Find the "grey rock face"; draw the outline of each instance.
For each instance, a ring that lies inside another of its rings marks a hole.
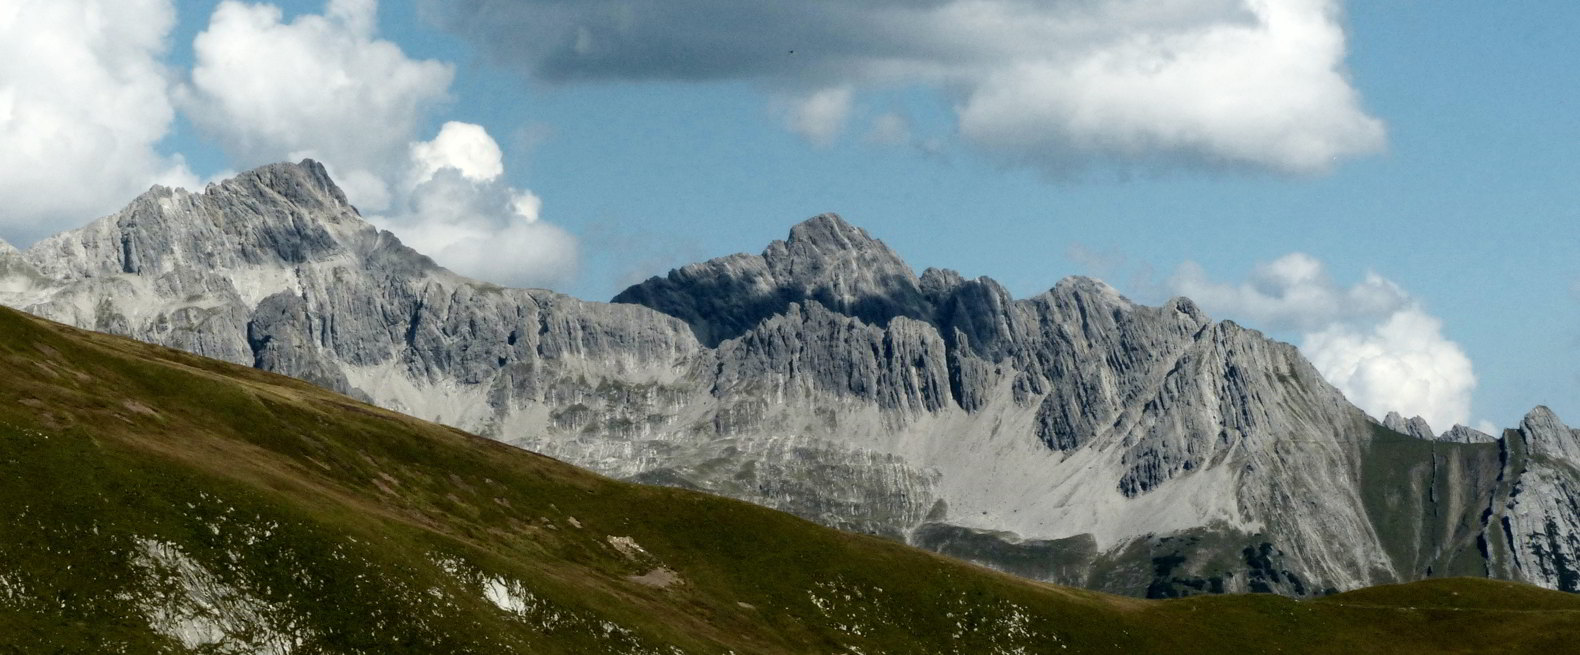
[[[1406,434],[1421,439],[1435,439],[1459,443],[1492,443],[1496,441],[1494,437],[1469,427],[1457,424],[1440,435],[1435,433],[1422,417],[1418,416],[1406,419],[1397,412],[1389,412],[1382,421],[1383,425],[1389,429],[1402,434]]]
[[[258,305],[247,324],[247,341],[254,355],[253,367],[272,371],[292,371],[295,376],[318,385],[365,398],[366,394],[352,387],[340,368],[320,349],[315,346],[308,304],[299,296],[283,291],[264,298]]]
[[[1494,514],[1499,525],[1492,529],[1505,539],[1493,548],[1493,559],[1507,569],[1517,571],[1520,577],[1540,585],[1572,592],[1580,592],[1580,447],[1580,431],[1567,427],[1549,408],[1538,406],[1525,416],[1520,427],[1499,442],[1503,449],[1503,478],[1512,481],[1506,492],[1496,496],[1495,500],[1503,503],[1503,511]]]
[[[1457,424],[1436,438],[1441,440],[1462,443],[1496,443],[1497,438],[1467,426]]]
[[[713,380],[713,394],[720,396],[745,396],[764,395],[780,398],[822,393],[849,398],[908,416],[940,411],[949,405],[949,390],[945,345],[936,331],[919,322],[899,316],[883,328],[827,310],[815,300],[807,300],[805,309],[792,302],[782,314],[767,319],[750,331],[721,345],[717,353],[719,365]]]
[[[1563,460],[1572,465],[1580,465],[1580,430],[1571,429],[1566,425],[1546,406],[1538,406],[1525,416],[1519,428],[1519,434],[1528,446],[1531,453]]]
[[[687,321],[701,342],[711,347],[747,332],[763,320],[784,312],[793,303],[815,302],[836,312],[882,326],[896,316],[920,318],[928,313],[914,274],[902,260],[883,244],[833,214],[817,216],[794,227],[786,241],[775,241],[760,255],[735,255],[688,266],[624,290],[612,302],[645,305]]]
[[[1433,439],[1437,436],[1422,417],[1416,416],[1406,420],[1397,412],[1389,412],[1384,419],[1383,424],[1389,429],[1421,439]]]
[[[757,255],[735,255],[687,266],[624,291],[610,304],[586,302],[547,291],[508,289],[459,277],[363,221],[319,165],[307,162],[263,167],[197,193],[156,188],[112,216],[20,251],[0,247],[0,301],[44,316],[295,376],[404,412],[482,433],[616,476],[708,490],[793,512],[828,525],[889,536],[1023,574],[1127,593],[1163,596],[1220,591],[1269,591],[1297,595],[1447,574],[1495,575],[1568,588],[1576,552],[1576,434],[1548,412],[1533,412],[1515,436],[1496,439],[1459,426],[1435,440],[1425,422],[1390,415],[1381,426],[1345,401],[1293,348],[1229,322],[1214,322],[1186,298],[1155,307],[1137,305],[1096,279],[1070,278],[1037,296],[1016,300],[995,281],[933,268],[918,276],[882,242],[833,215],[815,216]]]
[[[201,354],[291,375],[430,418],[476,427],[497,417],[510,403],[492,408],[489,397],[541,401],[548,388],[567,378],[594,389],[607,376],[647,378],[682,375],[698,347],[683,323],[660,314],[630,307],[586,303],[547,291],[505,289],[456,276],[362,220],[319,164],[265,166],[196,194],[155,187],[120,213],[45,240],[21,254],[20,263],[49,283],[23,285],[8,275],[6,303],[57,320],[173,346]]]
[[[0,241],[0,293],[13,297],[51,288],[55,286],[57,282],[43,275],[28,261],[23,253],[7,242]]]

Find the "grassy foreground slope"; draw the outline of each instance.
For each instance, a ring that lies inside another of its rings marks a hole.
[[[525,451],[365,405],[292,379],[63,326],[0,308],[0,653],[804,653],[1369,652],[1560,652],[1580,641],[1580,597],[1502,582],[1458,579],[1376,588],[1304,603],[1270,595],[1143,601],[1022,581],[886,541],[829,530],[782,513],[699,493],[613,481]]]

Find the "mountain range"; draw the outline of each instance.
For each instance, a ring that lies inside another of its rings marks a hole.
[[[301,381],[127,339],[75,329],[0,307],[0,508],[0,653],[230,654],[385,653],[589,653],[634,655],[829,653],[979,654],[1288,652],[1323,653],[1559,652],[1580,637],[1580,597],[1510,582],[1457,578],[1371,588],[1303,602],[1266,594],[1147,601],[1027,581],[881,539],[824,528],[786,514],[710,494],[615,481],[546,457],[365,404]]]
[[[156,187],[113,215],[18,250],[0,243],[0,303],[54,320],[291,376],[399,412],[461,428],[623,479],[706,491],[793,513],[828,526],[887,537],[1038,580],[1151,598],[1250,590],[1309,597],[1379,584],[1449,576],[1494,577],[1580,592],[1580,434],[1541,406],[1498,436],[1457,426],[1439,435],[1419,419],[1371,418],[1344,399],[1293,347],[1228,321],[1214,321],[1186,297],[1155,307],[1136,304],[1097,279],[1070,278],[1031,298],[1015,299],[997,282],[940,269],[916,272],[883,243],[832,214],[809,218],[757,255],[739,254],[686,266],[627,289],[605,304],[551,292],[505,288],[455,275],[362,218],[318,163],[262,166],[196,193]]]

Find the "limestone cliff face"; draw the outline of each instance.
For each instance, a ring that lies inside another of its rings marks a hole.
[[[1510,448],[1525,455],[1523,462],[1511,457],[1506,475],[1515,481],[1501,516],[1508,548],[1506,567],[1517,570],[1525,578],[1543,586],[1580,593],[1580,430],[1568,428],[1549,408],[1540,406],[1528,413],[1517,430],[1505,437]]]
[[[12,259],[46,283],[10,284],[6,303],[56,320],[173,346],[200,354],[292,375],[429,418],[476,427],[517,401],[542,402],[550,389],[567,378],[595,388],[608,375],[625,381],[683,377],[700,349],[683,322],[635,307],[584,302],[549,291],[506,289],[456,276],[364,221],[316,162],[261,167],[199,193],[155,187],[117,214],[40,242]]]
[[[457,276],[362,220],[318,164],[264,166],[198,193],[155,188],[120,213],[21,250],[0,247],[0,302],[44,316],[296,376],[398,410],[475,431],[620,477],[704,489],[791,511],[825,524],[889,536],[1022,574],[1128,593],[1158,596],[1259,589],[1297,595],[1435,575],[1495,575],[1566,589],[1576,586],[1580,438],[1544,409],[1499,439],[1459,426],[1438,437],[1424,423],[1391,416],[1381,425],[1350,405],[1292,348],[1229,322],[1214,322],[1186,298],[1155,307],[1137,305],[1099,281],[1073,277],[1032,298],[1015,299],[993,280],[929,268],[919,276],[882,242],[831,214],[804,221],[759,255],[735,255],[688,266],[632,287],[605,305],[541,290],[507,289]]]

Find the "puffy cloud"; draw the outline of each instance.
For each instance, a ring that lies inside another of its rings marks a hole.
[[[481,125],[448,121],[430,141],[415,140],[418,127],[448,97],[454,69],[447,63],[409,58],[396,44],[376,37],[376,0],[328,0],[322,15],[304,14],[286,22],[278,6],[227,1],[218,6],[194,44],[196,62],[182,103],[191,117],[242,165],[312,157],[323,162],[356,206],[418,250],[457,272],[502,284],[531,285],[565,281],[577,271],[578,241],[563,229],[540,220],[541,199],[506,182],[502,149]]]
[[[881,89],[926,84],[947,95],[956,107],[960,133],[969,141],[1006,160],[1060,173],[1099,162],[1128,166],[1189,165],[1266,169],[1299,174],[1327,171],[1338,159],[1379,150],[1385,141],[1383,124],[1365,113],[1344,72],[1345,41],[1339,0],[1104,0],[1036,3],[1019,0],[809,0],[791,3],[744,3],[733,0],[586,0],[572,4],[553,0],[461,0],[425,6],[453,31],[482,42],[494,58],[540,78],[558,81],[659,79],[697,81],[753,79],[781,89]]]
[[[180,157],[159,155],[157,145],[169,131],[174,116],[167,73],[161,62],[176,15],[168,0],[12,0],[0,4],[0,144],[0,226],[11,239],[27,241],[113,211],[151,185],[192,186],[197,183]]]
[[[499,283],[517,286],[546,285],[567,280],[577,271],[578,241],[563,229],[540,220],[541,200],[529,191],[514,188],[502,181],[503,167],[501,149],[481,126],[449,121],[433,140],[411,144],[411,186],[401,194],[405,202],[389,215],[373,219],[402,238],[409,245],[462,274]]]
[[[1137,161],[1182,159],[1226,166],[1253,166],[1293,173],[1325,172],[1340,157],[1377,150],[1383,142],[1383,125],[1359,110],[1358,96],[1340,70],[1344,55],[1344,36],[1329,0],[1250,0],[1245,5],[1249,20],[1224,19],[1128,30],[1066,60],[1033,61],[988,73],[959,110],[962,134],[1012,158],[1066,167],[1076,164],[1071,153]]]
[[[1471,361],[1459,346],[1441,335],[1441,322],[1414,305],[1393,314],[1376,326],[1362,329],[1340,324],[1306,336],[1300,348],[1324,376],[1356,404],[1375,416],[1381,416],[1391,411],[1420,416],[1437,429],[1442,430],[1452,425],[1469,423],[1471,399],[1476,383]]]
[[[1199,265],[1189,262],[1181,266],[1169,283],[1175,293],[1189,297],[1216,312],[1250,321],[1270,329],[1312,331],[1338,321],[1383,318],[1403,309],[1410,304],[1409,296],[1399,286],[1369,271],[1362,281],[1349,287],[1341,287],[1330,277],[1321,261],[1304,253],[1291,253],[1273,261],[1258,264],[1246,281],[1235,284],[1213,282]]]
[[[842,130],[850,113],[853,93],[849,87],[835,87],[816,91],[795,102],[789,114],[787,123],[791,130],[802,136],[816,146],[825,147],[831,145]]]
[[[1361,282],[1347,287],[1335,283],[1320,260],[1305,254],[1293,253],[1256,266],[1246,282],[1226,283],[1212,281],[1198,264],[1185,263],[1167,283],[1173,293],[1190,297],[1216,316],[1238,319],[1266,329],[1297,331],[1302,334],[1300,349],[1318,370],[1352,402],[1375,417],[1395,410],[1407,416],[1420,415],[1437,430],[1469,422],[1472,394],[1477,383],[1471,361],[1458,344],[1443,336],[1442,324],[1397,284],[1369,271]]]
[[[194,41],[195,65],[184,93],[184,109],[196,125],[218,141],[240,167],[310,157],[323,161],[359,208],[379,212],[392,202],[387,172],[388,162],[400,162],[420,120],[447,97],[453,67],[438,61],[409,59],[395,43],[375,38],[377,3],[373,0],[329,0],[323,15],[305,14],[286,23],[278,6],[225,0],[214,11],[207,27]]]
[[[413,143],[410,147],[413,167],[414,183],[420,183],[429,179],[440,170],[447,167],[456,169],[463,177],[475,181],[485,181],[499,178],[504,172],[501,149],[482,126],[452,121],[443,125],[438,135],[432,141]]]

